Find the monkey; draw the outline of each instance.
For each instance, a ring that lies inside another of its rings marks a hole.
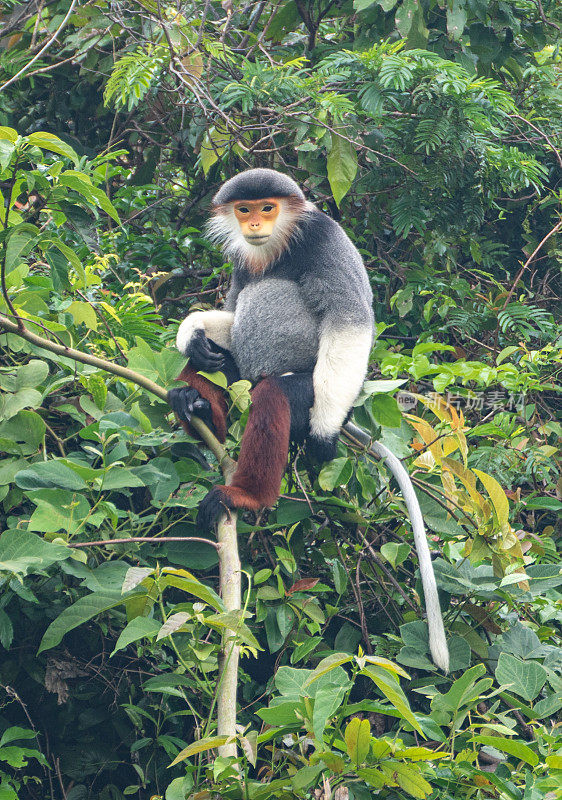
[[[227,430],[227,404],[222,390],[198,372],[223,372],[229,384],[242,378],[252,383],[252,401],[236,468],[231,484],[214,486],[198,506],[197,526],[209,531],[225,512],[234,509],[256,510],[275,505],[287,465],[290,442],[302,443],[312,460],[322,463],[335,458],[340,429],[349,416],[366,376],[374,331],[373,295],[362,256],[340,225],[307,200],[294,179],[269,168],[248,169],[227,180],[214,196],[207,231],[210,238],[221,245],[225,257],[233,263],[232,276],[223,309],[191,312],[178,327],[176,347],[189,361],[178,378],[189,385],[169,390],[167,401],[187,431],[193,414],[203,419],[224,443]],[[439,646],[448,656],[438,600],[437,609],[443,640]],[[431,561],[424,560],[422,577],[430,571],[435,583]]]

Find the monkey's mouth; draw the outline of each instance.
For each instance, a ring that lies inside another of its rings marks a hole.
[[[269,240],[269,235],[257,235],[251,236],[247,235],[249,236],[245,236],[246,241],[250,244],[254,246],[259,246],[264,244]]]

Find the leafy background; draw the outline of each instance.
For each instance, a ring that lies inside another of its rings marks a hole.
[[[347,800],[416,798],[538,800],[562,797],[562,708],[560,508],[560,246],[560,10],[554,1],[299,0],[182,2],[4,2],[0,25],[0,147],[2,314],[18,314],[36,334],[119,363],[169,387],[183,365],[173,346],[176,324],[192,306],[212,307],[222,299],[231,269],[201,233],[212,194],[225,178],[248,166],[274,166],[295,176],[312,200],[342,223],[363,254],[374,289],[378,324],[369,377],[354,418],[405,460],[416,484],[430,533],[452,659],[450,675],[439,675],[430,662],[414,546],[403,502],[380,465],[341,442],[338,458],[318,473],[296,452],[276,510],[240,522],[246,614],[230,617],[217,594],[217,553],[211,544],[178,541],[110,543],[116,539],[193,536],[196,505],[220,473],[211,455],[176,429],[166,405],[128,381],[29,344],[13,334],[1,335],[0,463],[0,646],[0,799],[296,798]],[[243,649],[239,691],[240,780],[231,760],[216,756],[215,699],[220,634],[234,626]],[[233,392],[229,447],[235,454],[247,413],[247,387]]]

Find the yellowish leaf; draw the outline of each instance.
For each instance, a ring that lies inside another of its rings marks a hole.
[[[484,485],[491,499],[497,518],[500,528],[504,529],[509,523],[509,503],[506,495],[503,489],[496,479],[481,470],[475,469],[473,471],[478,477]]]

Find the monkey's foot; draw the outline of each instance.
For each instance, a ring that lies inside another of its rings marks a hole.
[[[311,458],[321,463],[334,459],[337,454],[337,448],[338,434],[331,436],[318,436],[311,433],[306,440],[306,451]]]
[[[217,485],[212,488],[199,505],[196,524],[201,530],[211,530],[222,515],[234,509],[243,509],[256,511],[264,507],[263,503],[241,487]]]
[[[197,416],[210,427],[214,430],[211,403],[201,396],[197,390],[187,386],[175,388],[168,391],[167,399],[170,406],[180,420],[189,423],[193,415]]]
[[[211,530],[215,525],[221,516],[234,508],[234,503],[225,490],[226,486],[214,486],[199,504],[196,524],[199,529],[206,531]]]

